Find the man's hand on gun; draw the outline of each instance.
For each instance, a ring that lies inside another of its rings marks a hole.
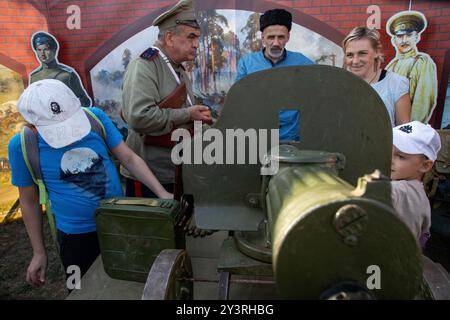
[[[201,121],[208,124],[212,124],[213,122],[212,115],[211,117],[211,112],[207,106],[203,105],[194,105],[192,106],[187,108],[189,112],[191,121]]]

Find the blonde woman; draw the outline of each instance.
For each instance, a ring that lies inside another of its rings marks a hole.
[[[356,27],[345,38],[342,44],[344,51],[344,68],[361,78],[373,87],[382,99],[386,107],[390,117],[392,127],[409,122],[411,115],[411,103],[409,95],[409,82],[407,78],[392,72],[381,69],[381,65],[383,61],[383,56],[381,52],[381,45],[379,32],[374,29],[369,29],[365,27]]]

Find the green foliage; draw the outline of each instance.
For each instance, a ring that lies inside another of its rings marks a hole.
[[[247,35],[243,43],[244,48],[248,49],[250,51],[259,51],[262,47],[262,43],[260,39],[259,39],[257,35],[259,30],[259,22],[260,14],[258,13],[254,13],[249,16],[247,23],[241,30],[241,32],[248,34]]]

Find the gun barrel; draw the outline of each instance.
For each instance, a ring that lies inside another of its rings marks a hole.
[[[394,214],[391,207],[380,201],[364,196],[366,186],[362,185],[356,189],[338,177],[332,168],[315,165],[301,165],[283,168],[270,181],[266,198],[269,225],[272,232],[272,260],[274,273],[279,291],[282,297],[300,299],[317,299],[325,292],[344,283],[352,283],[375,298],[412,299],[417,296],[420,290],[422,276],[420,251],[411,232]],[[379,271],[379,277],[372,278],[374,271]]]

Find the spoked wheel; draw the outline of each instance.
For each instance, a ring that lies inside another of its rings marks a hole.
[[[445,300],[450,300],[450,277],[448,273],[442,265],[434,262],[426,256],[423,256],[423,274],[424,284],[422,290],[422,296],[418,298],[422,299]]]
[[[192,270],[191,261],[184,250],[176,249],[164,249],[155,260],[148,275],[144,290],[142,297],[142,300],[189,300],[193,298],[193,287],[192,276]]]

